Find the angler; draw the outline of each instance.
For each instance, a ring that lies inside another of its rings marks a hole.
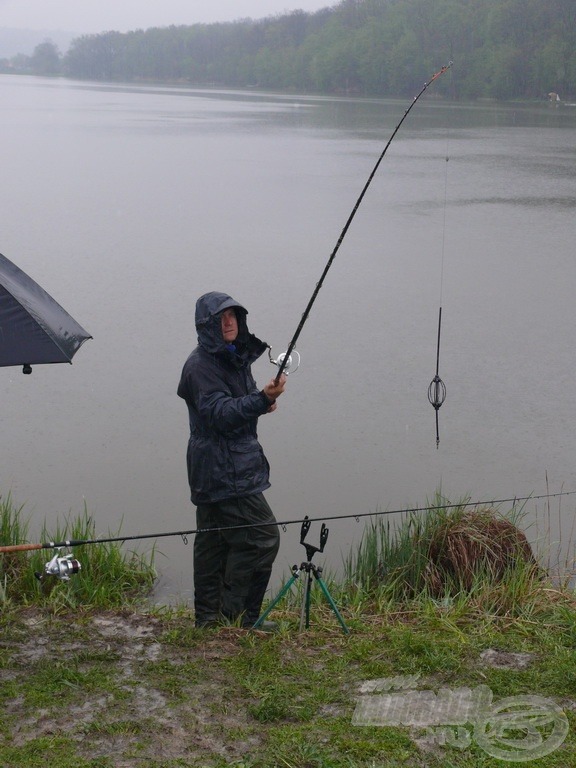
[[[284,391],[286,376],[271,381],[260,391],[252,375],[251,366],[267,349],[267,345],[248,331],[246,319],[247,310],[227,294],[211,291],[197,300],[195,320],[199,343],[186,360],[177,393],[188,405],[190,432],[187,455],[188,476],[198,527],[203,529],[248,523],[261,524],[249,529],[197,533],[194,543],[194,600],[196,625],[202,626],[218,623],[222,617],[251,627],[257,620],[279,546],[279,533],[274,516],[262,492],[270,487],[268,462],[257,439],[257,423],[260,416],[276,411],[276,400]]]

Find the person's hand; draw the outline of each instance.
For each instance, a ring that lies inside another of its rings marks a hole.
[[[286,375],[282,374],[279,380],[273,379],[264,386],[263,391],[266,396],[271,402],[274,406],[276,400],[284,391],[287,379]]]

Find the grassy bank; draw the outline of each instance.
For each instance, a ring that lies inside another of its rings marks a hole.
[[[88,568],[40,600],[4,598],[0,615],[0,696],[3,715],[0,725],[0,765],[7,768],[33,768],[56,762],[62,768],[173,768],[188,766],[264,768],[322,768],[395,766],[463,768],[501,766],[505,763],[495,750],[504,738],[514,742],[506,760],[537,766],[576,766],[576,604],[569,590],[556,588],[529,557],[521,559],[522,542],[511,541],[515,557],[506,557],[490,536],[482,537],[479,518],[468,520],[464,506],[438,511],[438,525],[407,519],[396,533],[375,523],[349,561],[345,581],[328,585],[351,632],[344,634],[319,589],[314,586],[310,630],[298,632],[300,596],[296,593],[273,613],[281,628],[275,635],[230,628],[198,630],[187,610],[144,608],[139,591],[126,593],[122,606],[61,597]],[[460,706],[469,692],[493,696],[491,716],[462,718],[462,710],[433,723],[429,711],[438,712],[440,698],[430,707],[430,697],[442,690],[459,696]],[[522,710],[549,702],[537,721],[516,723],[506,733],[493,731],[498,722],[498,703],[505,699]],[[410,695],[422,720],[405,725],[391,725],[390,711],[383,708],[393,694],[405,706]],[[379,715],[381,724],[362,725],[357,720],[369,710]],[[545,749],[546,741],[562,741],[537,760],[537,733]],[[464,523],[468,524],[466,548],[462,544]],[[477,555],[483,540],[485,557]]]
[[[59,550],[45,549],[26,552],[0,553],[0,609],[12,606],[43,605],[54,611],[79,607],[105,608],[121,606],[144,598],[152,589],[156,576],[154,568],[154,551],[146,555],[124,550],[117,542],[81,547],[81,554],[74,552],[81,560],[80,571],[64,582],[53,576],[46,576],[45,567],[55,554],[63,558],[72,553],[65,549]],[[44,524],[40,533],[40,542],[59,542],[69,540],[94,540],[98,538],[95,522],[85,509],[83,514],[69,518],[50,529]],[[18,545],[28,543],[28,525],[23,513],[23,507],[16,505],[11,496],[0,497],[0,545]],[[117,531],[106,536],[111,538],[121,536]]]
[[[176,768],[180,766],[223,766],[318,768],[386,766],[442,767],[502,766],[502,761],[487,754],[473,736],[478,725],[465,725],[472,739],[464,749],[448,745],[438,728],[353,725],[354,711],[369,681],[419,676],[413,687],[420,691],[490,688],[496,702],[506,697],[533,695],[553,700],[564,712],[570,729],[564,742],[550,754],[527,765],[576,766],[576,624],[573,604],[552,594],[549,609],[528,621],[463,616],[461,611],[440,610],[434,603],[415,604],[403,613],[373,614],[343,610],[352,633],[343,635],[324,606],[313,606],[311,630],[299,634],[296,613],[279,613],[283,630],[275,636],[232,629],[196,630],[186,612],[157,614],[134,611],[102,611],[53,615],[33,608],[1,616],[0,695],[3,715],[0,730],[0,765],[12,768],[36,768],[56,761],[61,768]]]

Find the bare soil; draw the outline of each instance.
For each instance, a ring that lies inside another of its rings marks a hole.
[[[178,758],[187,760],[186,765],[210,764],[218,756],[230,765],[256,750],[261,739],[247,710],[248,700],[236,689],[224,662],[239,653],[247,631],[228,628],[215,631],[193,631],[189,647],[170,643],[171,627],[153,616],[135,613],[105,613],[86,618],[80,628],[64,618],[46,617],[32,613],[15,636],[1,641],[0,686],[16,683],[17,695],[4,703],[4,723],[0,741],[18,748],[42,737],[66,737],[76,743],[77,754],[89,759],[110,757],[115,768],[162,764]],[[46,676],[48,689],[57,688],[54,700],[35,705],[30,686],[38,688]],[[95,671],[102,671],[109,683],[98,685],[92,680]],[[45,669],[62,672],[60,679],[45,673]]]

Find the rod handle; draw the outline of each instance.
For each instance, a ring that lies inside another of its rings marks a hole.
[[[16,545],[8,545],[0,546],[0,554],[12,552],[37,550],[43,548],[43,544],[20,544]]]

